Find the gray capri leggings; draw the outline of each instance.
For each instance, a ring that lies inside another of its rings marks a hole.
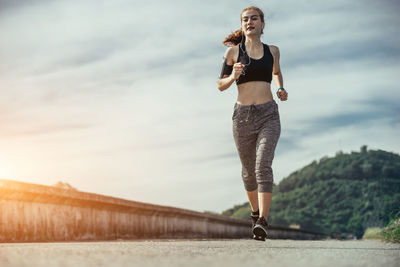
[[[246,191],[252,191],[258,189],[259,192],[272,192],[273,182],[273,172],[271,167],[274,156],[275,148],[279,139],[281,130],[280,118],[277,103],[273,100],[262,104],[244,105],[235,103],[232,117],[233,125],[233,134],[236,146],[242,165],[242,178]]]

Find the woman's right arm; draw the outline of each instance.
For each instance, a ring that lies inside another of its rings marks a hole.
[[[224,91],[224,90],[228,89],[235,80],[232,74],[230,76],[226,75],[224,75],[224,78],[219,79],[218,82],[218,88],[220,91]]]
[[[244,66],[240,63],[235,63],[234,65],[234,57],[235,51],[233,47],[229,47],[226,51],[224,57],[225,61],[224,64],[225,66],[225,63],[229,66],[233,68],[233,70],[230,74],[230,75],[227,74],[223,75],[223,77],[218,80],[218,89],[221,91],[225,90],[230,87],[233,82],[237,79],[238,79]]]

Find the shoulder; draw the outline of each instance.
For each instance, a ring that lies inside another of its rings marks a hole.
[[[279,47],[275,45],[268,45],[269,48],[271,52],[274,56],[279,56]]]
[[[234,45],[236,46],[231,46],[226,49],[224,57],[226,58],[228,65],[234,65],[232,64],[236,63],[236,59],[238,55],[239,50],[238,45]]]

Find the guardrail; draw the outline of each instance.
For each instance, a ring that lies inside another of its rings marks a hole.
[[[98,240],[161,238],[251,238],[251,220],[234,219],[220,215],[200,212],[168,206],[157,205],[90,193],[54,187],[0,179],[0,242],[71,241]],[[269,238],[314,239],[327,238],[326,234],[272,225],[269,234]]]

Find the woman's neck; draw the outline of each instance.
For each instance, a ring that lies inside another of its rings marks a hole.
[[[257,48],[263,45],[262,44],[262,43],[259,36],[246,36],[245,45],[245,47],[251,50],[255,49],[253,48]]]

